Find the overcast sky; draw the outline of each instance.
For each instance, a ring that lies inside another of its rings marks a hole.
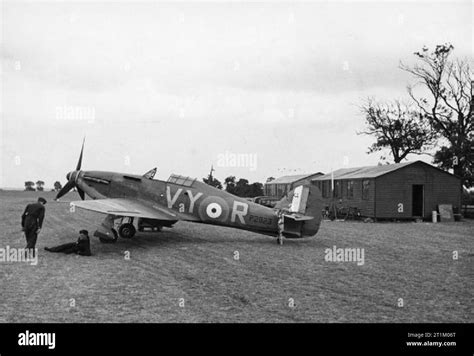
[[[214,164],[216,178],[221,180],[230,175],[263,182],[270,176],[328,171],[342,167],[378,164],[380,154],[366,155],[372,138],[355,134],[365,126],[358,106],[367,95],[382,99],[407,98],[405,87],[412,79],[398,68],[400,59],[410,64],[415,50],[450,41],[455,47],[455,56],[472,58],[472,3],[468,0],[448,3],[410,2],[219,3],[99,2],[76,3],[4,1],[2,11],[1,136],[0,187],[22,187],[25,180],[44,180],[49,188],[57,180],[65,183],[65,174],[76,166],[83,135],[86,139],[83,170],[106,170],[141,174],[154,166],[158,166],[157,178],[166,179],[171,172],[203,178]],[[248,155],[251,159],[246,167],[233,167],[218,161],[226,154]]]

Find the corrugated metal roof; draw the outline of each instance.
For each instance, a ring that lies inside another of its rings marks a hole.
[[[267,184],[290,184],[305,178],[318,174],[323,174],[320,172],[316,173],[308,174],[294,175],[282,176],[270,182],[265,183]]]
[[[397,170],[401,168],[421,161],[416,161],[412,162],[407,162],[395,164],[391,164],[376,166],[370,166],[350,168],[345,168],[334,171],[333,174],[334,179],[352,179],[371,178],[375,178],[393,171]],[[311,181],[318,181],[331,179],[331,173],[315,178]]]

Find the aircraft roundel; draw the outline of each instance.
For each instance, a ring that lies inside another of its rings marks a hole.
[[[204,199],[200,204],[199,209],[199,214],[200,218],[204,221],[213,221],[224,222],[227,220],[229,213],[229,207],[226,201],[219,197],[213,196],[209,196]]]

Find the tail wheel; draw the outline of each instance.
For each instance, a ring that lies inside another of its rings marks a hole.
[[[136,230],[133,224],[129,223],[126,223],[121,225],[118,232],[121,238],[131,238],[135,235],[136,231]]]

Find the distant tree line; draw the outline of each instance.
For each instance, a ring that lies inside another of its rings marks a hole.
[[[258,182],[254,182],[251,185],[247,179],[241,178],[237,181],[236,176],[229,176],[224,180],[225,186],[225,190],[230,193],[237,196],[242,197],[255,197],[263,195],[263,184]]]
[[[25,190],[26,191],[44,191],[44,188],[45,182],[41,180],[38,180],[36,183],[32,181],[28,181],[24,182]],[[58,191],[61,190],[62,186],[60,182],[58,181],[57,180],[54,184],[54,191]]]
[[[218,180],[212,176],[212,171],[207,178],[203,178],[203,182],[219,189],[223,189],[228,192],[234,195],[241,197],[246,197],[250,198],[264,195],[263,194],[263,184],[258,182],[252,183],[250,184],[248,180],[243,178],[238,179],[234,176],[230,176],[224,179],[224,185]]]

